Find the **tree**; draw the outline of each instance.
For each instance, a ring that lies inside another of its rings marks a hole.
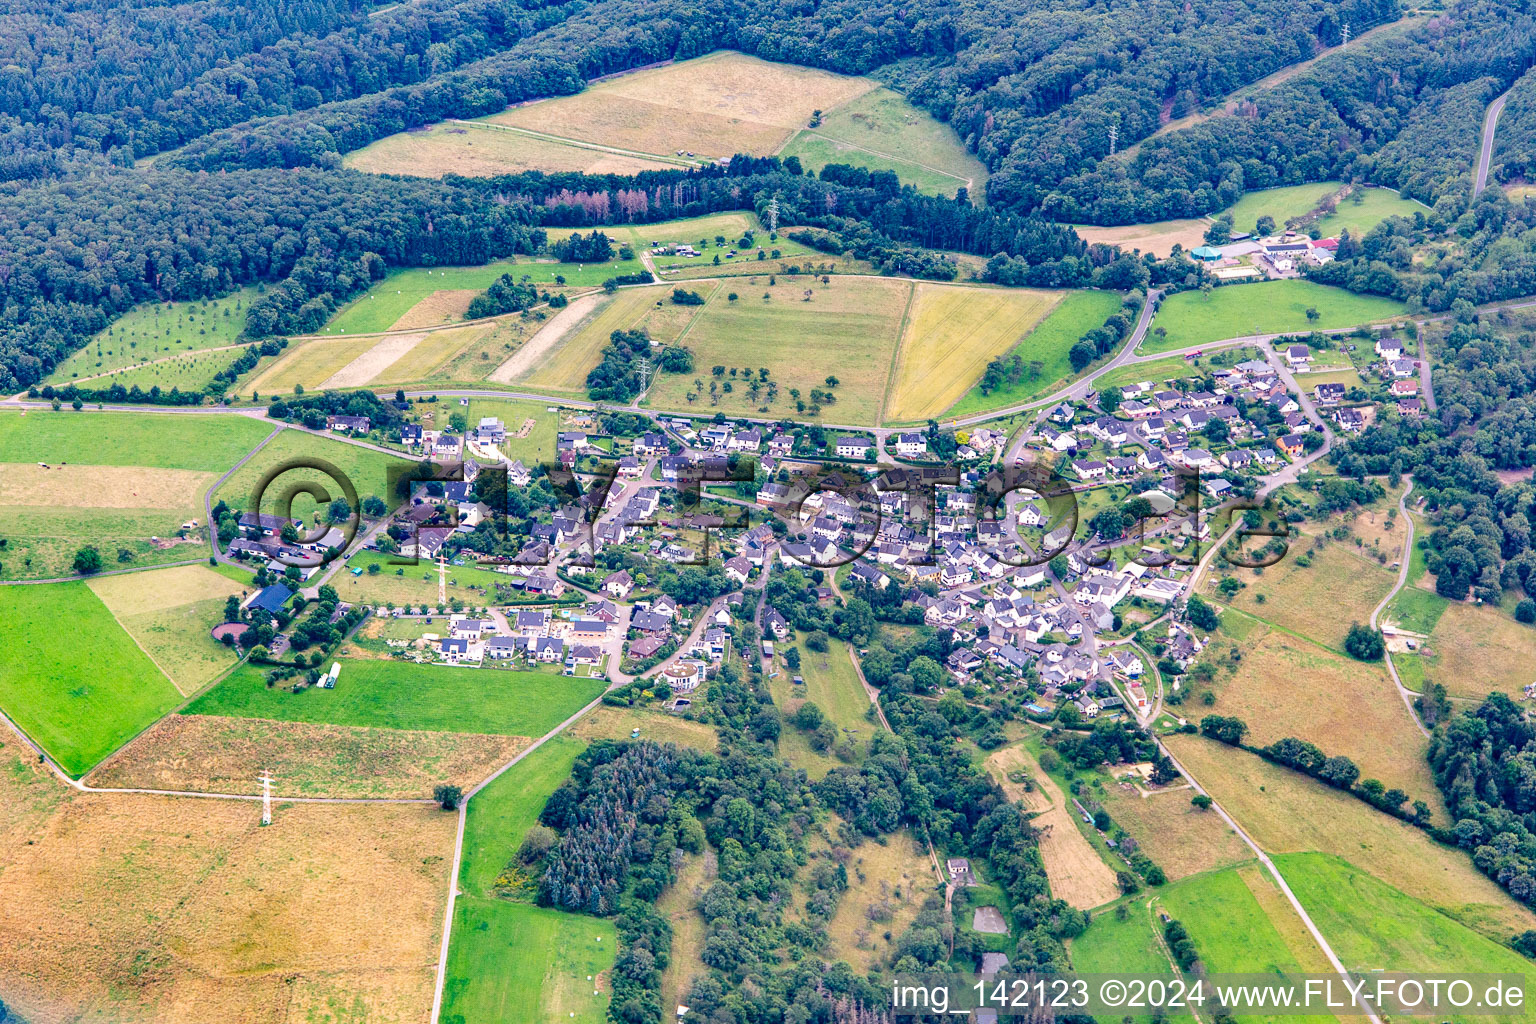
[[[90,575],[100,572],[103,564],[98,549],[93,546],[84,546],[77,551],[73,561],[74,572],[81,575]]]
[[[463,795],[461,787],[451,784],[439,784],[434,788],[433,799],[440,805],[443,810],[450,811],[457,809]]]
[[[1120,406],[1123,400],[1123,394],[1120,388],[1115,386],[1110,386],[1101,391],[1098,398],[1098,403],[1101,409],[1107,413],[1113,414]]]
[[[1220,620],[1215,608],[1197,594],[1192,594],[1188,601],[1186,609],[1190,623],[1199,629],[1209,632],[1218,628]]]
[[[1198,794],[1191,798],[1191,804],[1196,808],[1203,811],[1210,809],[1213,802],[1211,796],[1204,794]]]
[[[555,846],[558,836],[554,830],[542,824],[535,824],[528,829],[519,850],[519,859],[526,864],[531,864],[540,860]]]
[[[362,512],[367,515],[373,518],[379,518],[386,514],[388,510],[386,503],[379,496],[371,496],[363,500],[362,505]]]
[[[792,671],[799,671],[801,664],[801,655],[798,647],[790,647],[785,652],[784,656],[787,667]]]
[[[1517,621],[1526,624],[1536,623],[1536,602],[1528,598],[1524,598],[1516,605],[1514,616]]]
[[[795,711],[792,716],[793,723],[799,728],[806,731],[814,731],[824,722],[824,716],[818,705],[810,701],[805,701]]]
[[[332,523],[341,523],[350,519],[352,515],[352,509],[348,501],[344,498],[337,498],[328,505],[327,518]]]
[[[915,689],[920,693],[930,692],[941,684],[943,679],[943,671],[941,666],[934,660],[926,655],[921,655],[911,661],[908,670],[913,680]]]
[[[1385,640],[1380,631],[1356,622],[1351,625],[1344,644],[1345,651],[1358,660],[1369,662],[1380,661],[1385,654]]]

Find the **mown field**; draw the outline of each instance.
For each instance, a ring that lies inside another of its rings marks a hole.
[[[1145,355],[1249,335],[1345,328],[1388,320],[1403,315],[1407,308],[1400,303],[1380,297],[1360,295],[1298,279],[1216,287],[1208,296],[1197,291],[1177,293],[1164,300],[1153,322],[1153,331],[1161,327],[1167,332],[1162,338],[1151,332],[1138,350]],[[1308,319],[1306,312],[1310,307],[1319,313],[1317,320]]]
[[[206,349],[236,344],[252,301],[258,296],[255,288],[247,286],[219,299],[146,304],[136,307],[93,337],[85,346],[60,363],[46,381],[59,385],[79,378],[107,373],[134,365]],[[227,365],[231,357],[218,357],[222,365]]]
[[[392,560],[400,557],[372,551],[358,551],[347,558],[347,569],[360,568],[365,572],[355,576],[348,572],[339,572],[332,582],[344,602],[376,605],[417,606],[426,605],[435,608],[439,602],[439,570],[431,561],[420,561],[416,564],[397,564]],[[473,565],[457,566],[450,564],[447,569],[446,589],[448,601],[461,600],[466,607],[475,608],[511,601],[511,595],[502,595],[498,602],[497,585],[510,586],[516,577]],[[375,564],[381,566],[378,573],[369,573],[368,568]]]
[[[260,775],[271,773],[274,796],[429,799],[437,784],[453,783],[468,791],[529,744],[526,737],[322,725],[266,719],[171,714],[97,767],[89,777],[92,786],[260,794]]]
[[[1496,690],[1518,697],[1531,678],[1532,655],[1536,653],[1536,636],[1530,627],[1516,622],[1509,613],[1500,608],[1449,601],[1434,594],[1407,587],[1394,601],[1388,617],[1399,622],[1404,628],[1429,634],[1418,654],[1406,653],[1393,656],[1400,670],[1412,673],[1411,679],[1442,683],[1451,695],[1478,699]]]
[[[953,195],[958,188],[967,188],[973,200],[982,196],[987,177],[985,166],[965,149],[954,129],[909,104],[900,93],[881,87],[827,112],[818,127],[801,129],[780,151],[781,157],[797,156],[808,171],[817,171],[830,162],[895,172],[902,182],[934,194]]]
[[[1360,238],[1388,216],[1412,216],[1416,213],[1428,214],[1429,209],[1418,201],[1406,198],[1389,189],[1360,187],[1338,204],[1335,211],[1319,221],[1317,228],[1326,237],[1336,237],[1346,229],[1356,238]]]
[[[1327,181],[1303,185],[1287,186],[1246,192],[1238,201],[1216,216],[1231,215],[1234,233],[1254,232],[1257,219],[1266,215],[1272,218],[1278,230],[1283,230],[1285,222],[1291,218],[1301,216],[1315,208],[1328,196],[1338,191],[1341,185],[1339,181]]]
[[[266,686],[265,673],[259,666],[245,664],[186,707],[185,713],[282,720],[335,725],[526,736],[540,736],[602,692],[604,681],[546,673],[478,669],[373,660],[342,660],[341,678],[333,690],[307,689],[297,694]]]
[[[333,498],[344,494],[340,479],[330,479],[327,472],[298,464],[311,459],[328,463],[350,480],[360,501],[370,496],[379,496],[391,505],[397,504],[397,496],[391,493],[389,467],[409,467],[413,461],[356,444],[295,429],[282,431],[224,483],[214,494],[215,501],[223,500],[232,508],[250,511],[257,487],[265,475],[282,467],[285,472],[274,478],[266,493],[267,506],[261,511],[274,513],[277,497],[291,484],[302,481],[320,483]],[[298,496],[293,503],[294,516],[311,523],[316,505],[308,496]]]
[[[1007,353],[1018,353],[1025,365],[1025,378],[1015,385],[1006,384],[987,395],[981,393],[978,373],[968,380],[969,389],[944,413],[948,417],[964,417],[1029,401],[1054,391],[1074,376],[1068,356],[1071,347],[1088,331],[1101,325],[1105,319],[1119,308],[1119,298],[1112,293],[1097,291],[1072,291],[1066,293],[1044,318]]]
[[[601,361],[602,352],[614,331],[630,330],[671,293],[664,288],[623,290],[611,296],[578,299],[568,310],[557,315],[502,367],[492,374],[493,380],[522,383],[532,388],[585,395],[587,374]]]
[[[0,781],[0,969],[7,1006],[25,1021],[107,1019],[135,1024],[286,1024],[291,1021],[422,1021],[429,1015],[456,817],[429,806],[274,805],[274,826],[261,828],[259,803],[136,795],[73,794],[19,756],[19,743],[7,741]]]
[[[1495,940],[1505,943],[1513,935],[1536,926],[1536,914],[1515,902],[1494,883],[1477,871],[1467,853],[1436,843],[1422,831],[1386,815],[1355,798],[1253,755],[1197,736],[1174,735],[1165,740],[1171,752],[1267,853],[1274,854],[1317,852],[1340,856],[1418,901]]]
[[[224,620],[223,609],[229,596],[246,596],[252,589],[201,565],[188,565],[93,579],[87,584],[129,635],[183,694],[190,694],[236,663],[238,653],[213,639],[209,631]]]
[[[815,110],[829,111],[876,88],[871,80],[763,60],[724,50],[701,58],[650,69],[596,83],[576,95],[545,100],[513,108],[483,120],[615,148],[634,154],[656,154],[675,158],[679,150],[707,160],[739,153],[766,155],[776,152],[796,130],[805,126]]]
[[[146,392],[157,386],[165,393],[175,389],[185,392],[202,391],[212,380],[215,375],[230,365],[239,354],[238,350],[202,351],[163,358],[149,364],[119,371],[87,382],[88,387],[103,388],[118,385],[131,389],[137,386]]]
[[[82,582],[0,588],[0,620],[5,623],[6,640],[0,644],[0,708],[70,773],[79,776],[174,706],[180,700],[176,689],[124,631],[101,600]]]
[[[915,287],[882,420],[888,421],[923,421],[940,415],[962,398],[979,380],[990,361],[1014,350],[1068,293],[1056,291],[968,288],[918,283]]]
[[[1203,245],[1208,222],[1202,218],[1186,218],[1119,226],[1106,226],[1078,224],[1071,225],[1085,241],[1119,246],[1127,250],[1149,254],[1165,259],[1176,245],[1186,251]]]
[[[1135,787],[1108,781],[1096,794],[1116,825],[1125,830],[1173,881],[1219,867],[1227,867],[1251,858],[1252,853],[1231,828],[1215,813],[1198,809],[1191,804],[1192,790],[1182,786],[1143,796]]]
[[[8,461],[146,467],[223,473],[270,432],[271,427],[243,416],[157,413],[75,412],[67,411],[0,412],[0,448]]]
[[[346,155],[344,166],[364,172],[438,178],[451,174],[473,177],[512,174],[535,170],[551,173],[576,172],[591,174],[633,174],[645,170],[668,168],[677,164],[605,152],[483,123],[445,123],[392,135]]]

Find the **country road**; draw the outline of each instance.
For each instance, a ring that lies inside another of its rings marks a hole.
[[[1496,127],[1509,95],[1507,91],[1497,97],[1489,104],[1484,120],[1478,161],[1475,172],[1474,191],[1474,199],[1486,189],[1494,143]]]
[[[1372,629],[1378,629],[1379,616],[1406,584],[1410,569],[1414,530],[1413,522],[1406,506],[1407,495],[1413,490],[1414,482],[1410,477],[1407,486],[1399,501],[1399,519],[1404,523],[1406,534],[1397,580],[1391,590],[1372,611],[1369,622]],[[1390,676],[1416,728],[1427,738],[1431,732],[1422,723],[1413,705],[1415,694],[1403,685],[1389,652],[1383,656]]]

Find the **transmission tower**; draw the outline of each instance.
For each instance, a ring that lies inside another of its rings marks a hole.
[[[644,358],[640,360],[638,371],[640,378],[640,394],[644,394],[647,390],[651,372],[651,365],[648,358]]]
[[[1108,129],[1108,133],[1110,146],[1109,153],[1111,156],[1115,155],[1117,145],[1118,129],[1118,125],[1111,125]]]
[[[1342,48],[1347,49],[1350,36],[1350,23],[1346,22],[1343,27],[1342,34]]]
[[[269,771],[265,770],[259,779],[263,786],[263,808],[261,824],[266,827],[271,824],[271,787],[272,779]]]
[[[770,232],[776,232],[777,228],[779,213],[779,202],[776,195],[770,201],[766,211],[768,222]]]

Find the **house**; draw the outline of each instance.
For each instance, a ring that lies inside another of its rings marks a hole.
[[[927,443],[926,438],[921,432],[903,432],[898,435],[896,447],[898,455],[905,457],[914,457],[925,454],[927,450]]]
[[[667,638],[660,636],[647,636],[639,639],[630,644],[628,650],[629,656],[635,660],[648,658],[657,653],[667,643]]]
[[[1220,457],[1220,462],[1229,469],[1240,469],[1248,467],[1254,460],[1254,456],[1250,451],[1243,449],[1234,449],[1223,453]]]
[[[1275,464],[1278,460],[1278,455],[1271,447],[1266,446],[1252,449],[1253,459],[1257,464],[1266,466]]]
[[[506,636],[498,636],[490,638],[485,647],[485,655],[493,660],[506,660],[515,657],[519,650],[519,638]]]
[[[1230,482],[1219,477],[1204,479],[1202,486],[1209,496],[1218,501],[1223,500],[1229,495],[1232,489]]]
[[[1057,433],[1049,441],[1050,446],[1053,450],[1064,453],[1075,450],[1078,445],[1078,440],[1073,433]]]
[[[247,609],[253,609],[271,614],[275,614],[280,611],[293,596],[294,591],[281,584],[272,584],[254,593],[243,606]]]
[[[1402,358],[1404,350],[1401,342],[1396,338],[1389,336],[1383,336],[1375,342],[1374,351],[1377,356],[1389,361],[1393,361]]]
[[[737,556],[727,560],[724,564],[724,572],[731,580],[739,586],[746,583],[752,567],[745,557]]]
[[[651,609],[635,611],[630,622],[630,627],[643,633],[652,634],[666,634],[670,632],[671,626],[670,618]]]
[[[531,637],[542,637],[548,635],[550,618],[548,611],[536,610],[519,610],[516,615],[515,628],[519,634]]]
[[[454,459],[460,456],[462,448],[462,442],[460,437],[449,434],[441,434],[432,444],[432,455],[437,458]]]
[[[853,562],[850,571],[854,578],[879,590],[884,590],[890,583],[889,577],[872,566],[863,562]]]
[[[1072,465],[1073,470],[1079,478],[1084,480],[1101,479],[1106,475],[1107,469],[1105,463],[1095,460],[1073,460]]]
[[[631,479],[637,478],[642,475],[644,466],[636,456],[631,455],[622,457],[617,463],[617,472],[620,477]]]
[[[1292,370],[1304,369],[1309,366],[1312,360],[1312,356],[1307,346],[1298,344],[1292,344],[1287,347],[1284,354],[1288,365]]]
[[[439,646],[439,653],[447,662],[455,664],[469,659],[470,651],[470,641],[466,638],[447,637],[441,640]]]
[[[605,577],[602,584],[602,589],[616,599],[623,600],[634,587],[634,580],[627,570],[619,570]]]
[[[1421,400],[1417,398],[1404,398],[1397,401],[1397,408],[1399,413],[1405,416],[1416,417],[1422,416],[1423,408]]]
[[[450,636],[454,638],[461,638],[473,640],[479,640],[486,629],[492,627],[492,623],[483,622],[479,619],[462,618],[450,620]]]
[[[788,622],[776,609],[770,608],[764,618],[764,627],[771,631],[776,639],[783,640],[789,635],[790,629]]]
[[[476,426],[475,437],[476,442],[483,445],[492,444],[501,444],[506,438],[506,429],[498,417],[483,417]]]
[[[1362,411],[1356,408],[1345,408],[1337,411],[1334,416],[1335,420],[1342,429],[1352,432],[1361,432],[1365,426],[1365,417]]]
[[[423,430],[419,424],[406,424],[400,428],[400,435],[401,443],[412,448],[420,447],[423,443]]]
[[[1185,466],[1192,468],[1203,468],[1213,465],[1215,461],[1209,451],[1199,448],[1190,448],[1180,453],[1179,458]]]
[[[1406,397],[1416,395],[1418,390],[1418,382],[1413,379],[1399,379],[1393,381],[1389,389],[1391,394],[1395,397]]]
[[[1293,459],[1299,457],[1304,449],[1301,435],[1295,434],[1287,434],[1279,438],[1276,442],[1280,449]]]
[[[1075,411],[1071,405],[1067,403],[1062,403],[1052,409],[1049,415],[1050,420],[1063,425],[1071,423],[1075,416]]]
[[[674,694],[688,693],[696,689],[704,681],[705,665],[701,660],[683,659],[664,670],[663,677]]]
[[[596,618],[577,619],[572,625],[569,632],[569,638],[574,641],[583,641],[588,642],[606,640],[608,636],[608,623]]]
[[[1155,471],[1165,469],[1168,461],[1161,451],[1149,448],[1142,451],[1137,457],[1137,462],[1145,471]]]
[[[759,450],[763,436],[758,429],[749,429],[733,434],[727,444],[728,450],[741,452],[748,451],[754,452]]]
[[[528,486],[532,478],[531,471],[519,460],[515,460],[508,468],[507,472],[509,481],[513,486],[522,487]]]
[[[1413,376],[1417,371],[1417,362],[1407,359],[1392,360],[1388,364],[1389,371],[1394,378],[1403,378]]]
[[[669,447],[664,434],[648,432],[643,434],[633,442],[632,451],[639,456],[662,455],[668,453]]]
[[[844,436],[836,439],[834,448],[837,455],[842,458],[857,459],[866,459],[873,449],[873,442],[865,438]]]
[[[1343,400],[1346,389],[1343,383],[1321,383],[1314,388],[1314,397],[1319,404],[1329,405],[1336,404]]]
[[[336,416],[327,416],[327,429],[350,434],[367,434],[370,429],[370,418],[365,416],[334,415]]]

